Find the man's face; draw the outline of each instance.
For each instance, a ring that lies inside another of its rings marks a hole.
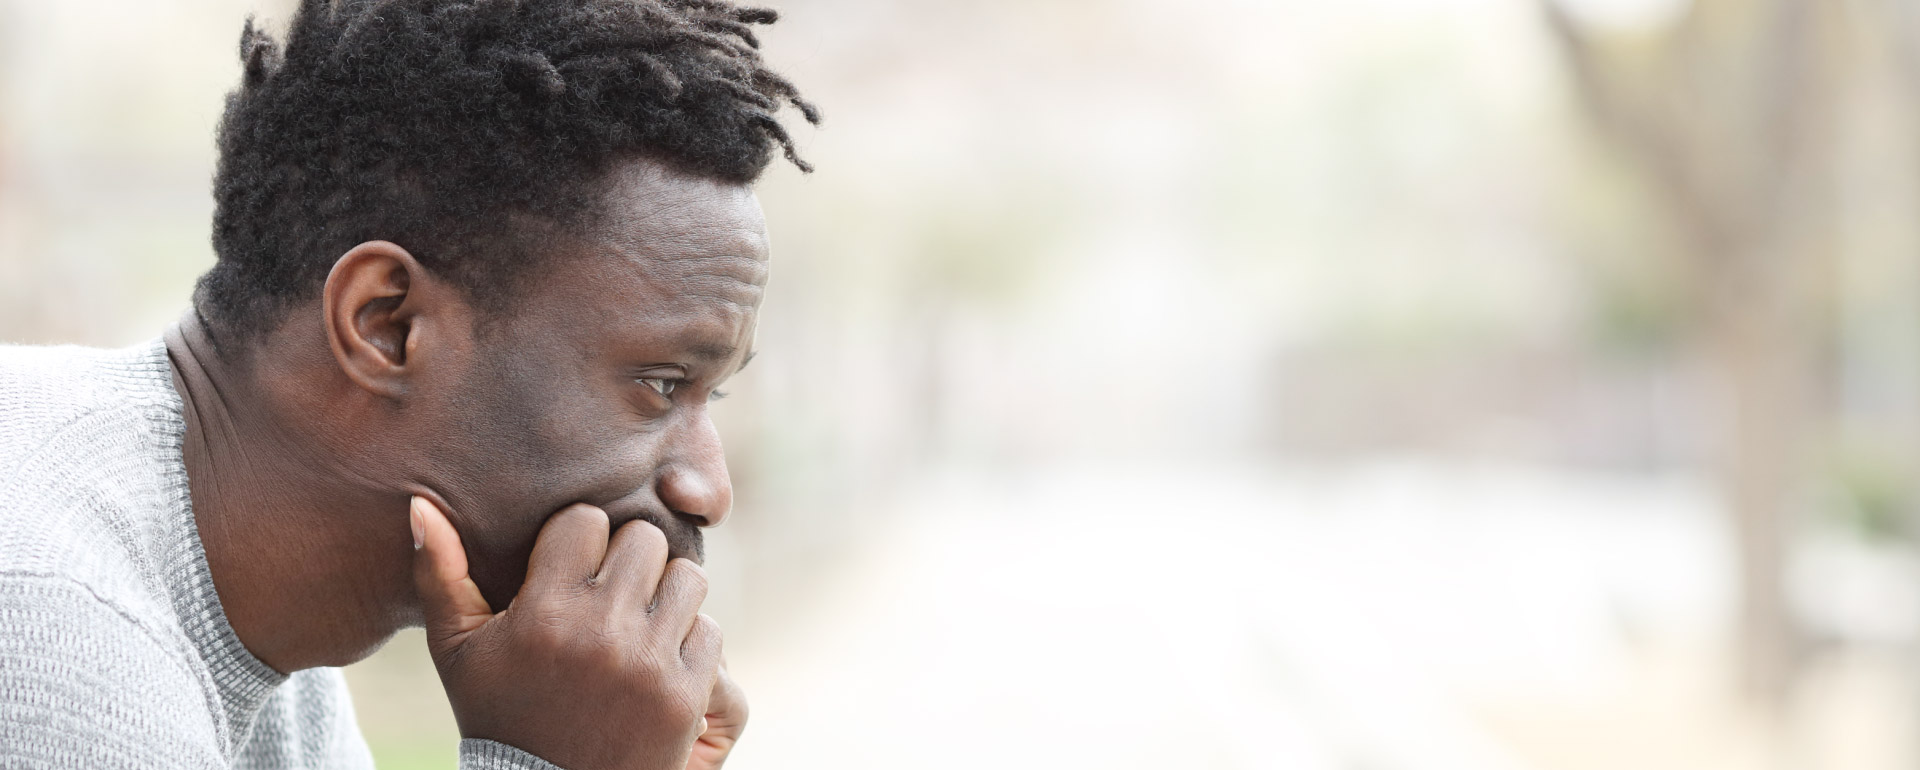
[[[719,525],[731,507],[731,487],[719,439],[707,410],[716,388],[747,362],[768,269],[767,238],[759,203],[747,187],[674,175],[648,163],[632,163],[615,172],[606,235],[580,239],[582,253],[555,257],[505,315],[471,337],[465,368],[436,387],[429,412],[444,416],[445,437],[424,442],[437,478],[431,486],[448,501],[470,557],[472,575],[491,605],[502,609],[520,587],[537,532],[550,514],[576,501],[606,509],[615,527],[638,517],[665,531],[674,557],[702,558],[702,527]]]

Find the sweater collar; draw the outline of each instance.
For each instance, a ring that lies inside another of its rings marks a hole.
[[[127,390],[146,404],[153,449],[164,459],[163,493],[167,501],[165,513],[154,522],[155,564],[166,585],[173,607],[191,644],[208,669],[225,723],[221,731],[230,754],[238,750],[263,704],[287,678],[248,651],[230,624],[217,593],[194,515],[182,450],[185,437],[184,407],[174,386],[172,365],[163,340],[157,339],[131,349],[122,367]]]

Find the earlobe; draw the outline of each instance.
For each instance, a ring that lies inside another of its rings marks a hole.
[[[329,343],[337,364],[351,381],[373,394],[394,400],[406,395],[419,305],[414,293],[426,276],[420,264],[403,248],[388,241],[369,241],[352,248],[337,261],[326,280],[321,302]]]

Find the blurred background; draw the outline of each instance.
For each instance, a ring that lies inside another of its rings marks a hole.
[[[828,111],[827,127],[801,135],[814,176],[776,164],[759,187],[777,247],[756,362],[719,409],[738,489],[737,513],[711,546],[715,614],[755,714],[733,768],[1196,768],[1566,770],[1920,767],[1920,6],[1895,0],[973,0],[787,0],[767,54]],[[208,266],[212,135],[246,13],[284,23],[285,0],[0,0],[0,340],[121,345],[151,337],[185,309],[192,280]],[[365,731],[385,769],[452,768],[455,731],[418,637],[410,632],[350,673]]]

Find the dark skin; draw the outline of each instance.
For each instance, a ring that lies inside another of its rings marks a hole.
[[[241,640],[254,655],[281,672],[360,661],[402,628],[423,625],[464,736],[497,739],[567,768],[712,768],[723,762],[745,721],[745,700],[720,667],[718,627],[696,611],[705,594],[699,529],[719,525],[731,509],[731,484],[707,406],[717,387],[747,362],[767,269],[767,240],[757,199],[743,186],[690,177],[638,159],[620,164],[607,175],[604,223],[595,233],[559,235],[506,312],[492,316],[397,243],[363,242],[338,259],[319,298],[292,310],[281,325],[236,361],[215,356],[205,329],[190,317],[166,335],[188,421],[184,452],[196,517],[222,605]]]

